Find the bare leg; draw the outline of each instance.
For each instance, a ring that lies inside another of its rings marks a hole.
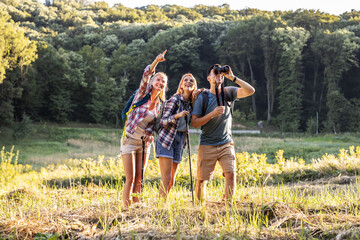
[[[174,161],[172,165],[171,176],[171,180],[167,190],[168,194],[170,191],[170,190],[174,184],[175,182],[176,175],[178,167],[179,164],[175,162]]]
[[[164,157],[159,157],[159,165],[161,174],[161,178],[162,180],[159,190],[159,197],[164,199],[165,200],[166,200],[167,194],[167,190],[169,187],[171,180],[171,175],[173,159]]]
[[[142,171],[142,153],[137,153],[136,155],[135,164],[136,168],[135,169],[135,176],[133,188],[133,193],[141,193],[141,189]],[[148,155],[146,152],[144,158],[144,173],[146,168],[148,160]],[[137,197],[133,197],[133,202],[139,202],[139,198]]]
[[[135,174],[135,154],[134,154],[128,153],[130,154],[126,154],[122,155],[122,158],[126,179],[123,191],[123,205],[126,207],[130,205],[131,204],[130,195],[132,189],[134,184]]]
[[[195,188],[195,194],[198,202],[202,203],[204,200],[206,196],[206,187],[207,181],[205,180],[197,180]]]
[[[229,173],[224,173],[225,179],[225,199],[226,201],[230,201],[234,195],[236,190],[236,176],[234,172],[227,172]]]

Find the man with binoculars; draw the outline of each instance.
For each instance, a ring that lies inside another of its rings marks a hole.
[[[232,118],[232,110],[228,103],[233,104],[236,99],[246,97],[254,94],[255,89],[249,84],[235,76],[229,66],[222,67],[218,64],[214,64],[207,70],[207,79],[210,84],[210,89],[202,92],[198,97],[194,105],[192,116],[192,124],[194,128],[201,127],[200,143],[198,151],[197,168],[197,180],[195,189],[196,195],[198,201],[204,201],[206,194],[206,185],[213,175],[216,163],[218,160],[222,169],[225,180],[225,191],[224,196],[226,201],[229,202],[235,193],[236,187],[236,166],[234,145],[231,132]],[[224,76],[240,86],[241,87],[223,87]]]

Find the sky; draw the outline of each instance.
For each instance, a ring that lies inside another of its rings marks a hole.
[[[201,4],[211,6],[218,6],[227,3],[229,4],[231,9],[236,10],[247,8],[256,8],[262,10],[266,10],[270,11],[279,10],[285,11],[286,10],[295,10],[300,8],[307,9],[311,9],[320,10],[320,11],[338,15],[343,13],[347,11],[349,12],[353,9],[360,11],[360,0],[226,0],[179,0],[105,0],[111,7],[116,3],[120,3],[125,6],[132,8],[150,5],[150,4],[154,4],[160,6],[168,4],[174,4],[186,7],[193,7],[194,5]]]

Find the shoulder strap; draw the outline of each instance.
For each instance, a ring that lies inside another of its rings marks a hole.
[[[179,95],[175,95],[177,96],[177,101],[176,106],[174,111],[176,112],[179,108],[180,106],[181,99]]]
[[[224,88],[224,97],[226,105],[230,108],[230,112],[232,117],[233,117],[233,111],[234,105],[234,101],[231,101],[228,91]],[[230,101],[230,105],[229,103]]]
[[[137,89],[130,98],[127,103],[125,107],[122,112],[122,119],[125,123],[126,121],[128,116],[133,109],[138,107],[142,105],[148,101],[152,95],[149,93],[141,99],[135,103],[133,103],[135,96],[138,90],[139,89]]]
[[[205,90],[201,93],[202,95],[202,112],[203,116],[205,115],[208,104],[208,98],[209,100],[208,92],[209,91]]]
[[[150,98],[151,97],[150,92],[145,96],[145,97],[141,99],[137,102],[133,104],[133,108],[135,108],[142,105],[147,102]]]

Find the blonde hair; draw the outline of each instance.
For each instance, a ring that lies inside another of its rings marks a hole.
[[[153,80],[158,76],[162,76],[165,80],[166,78],[166,83],[164,89],[160,91],[159,95],[160,101],[161,99],[164,103],[166,99],[166,92],[168,84],[168,79],[167,75],[163,72],[159,72],[155,74],[154,74],[151,78],[149,83],[152,84]]]
[[[197,82],[194,76],[190,73],[187,73],[183,75],[178,86],[178,88],[176,94],[183,94],[184,91],[183,90],[181,87],[182,84],[185,78],[188,76],[194,80],[194,83],[195,87],[193,91],[192,90],[191,98],[191,102],[193,103],[195,102],[195,98],[194,93],[197,89]]]

